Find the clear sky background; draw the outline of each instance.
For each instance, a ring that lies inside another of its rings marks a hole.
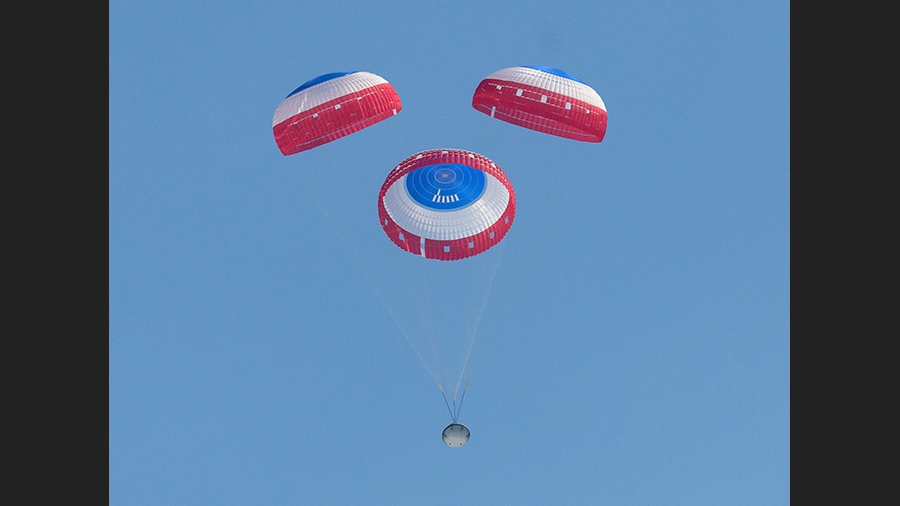
[[[447,504],[777,505],[790,503],[790,3],[783,1],[480,1],[458,2],[342,1],[313,2],[115,1],[109,3],[109,502],[116,505]],[[447,448],[439,435],[450,419],[438,389],[367,281],[364,272],[396,269],[397,250],[378,227],[375,200],[385,176],[402,159],[419,151],[446,146],[485,154],[506,171],[519,203],[478,334],[490,346],[468,390],[460,421],[472,429],[472,439],[463,448]],[[471,96],[480,80],[496,70],[523,64],[565,69],[598,91],[609,109],[609,129],[602,144],[579,143],[512,126],[471,109]],[[289,158],[280,154],[271,135],[271,118],[281,99],[302,83],[323,73],[356,70],[374,72],[392,83],[404,103],[401,114],[347,137]]]

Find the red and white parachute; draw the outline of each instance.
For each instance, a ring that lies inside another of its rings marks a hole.
[[[388,256],[369,278],[393,318],[440,389],[454,424],[444,431],[444,441],[452,446],[461,446],[468,438],[468,429],[457,423],[466,389],[486,349],[483,338],[475,341],[503,250],[501,244],[515,219],[516,201],[512,186],[502,169],[482,155],[460,149],[432,149],[409,156],[389,173],[380,190],[377,204],[380,226],[394,245],[411,254],[401,253]],[[434,262],[421,258],[443,260]]]
[[[323,75],[306,82],[286,97],[276,109],[273,119],[273,133],[278,147],[285,156],[304,151],[348,135],[397,114],[402,108],[401,102],[394,88],[382,77],[366,72],[342,72]]]
[[[452,149],[437,149],[417,153],[404,160],[389,173],[380,191],[378,202],[378,210],[381,226],[390,239],[401,249],[423,257],[441,260],[458,260],[474,256],[486,251],[501,241],[513,223],[515,212],[515,197],[512,186],[503,171],[488,158],[468,151]]]
[[[607,125],[607,113],[605,105],[598,93],[584,82],[565,72],[548,67],[512,67],[495,72],[480,82],[474,94],[472,104],[475,109],[500,120],[537,131],[584,142],[601,142],[605,136]]]

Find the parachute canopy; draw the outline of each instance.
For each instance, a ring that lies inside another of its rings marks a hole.
[[[474,256],[487,250],[501,241],[511,226],[515,215],[515,197],[512,186],[503,171],[489,159],[476,153],[452,149],[438,149],[420,152],[405,159],[388,174],[379,194],[378,209],[381,226],[390,239],[400,248],[416,255],[441,260],[458,260]]]
[[[500,120],[537,131],[584,142],[601,142],[605,136],[607,125],[607,114],[605,105],[598,93],[582,81],[563,71],[548,67],[512,67],[495,72],[480,82],[474,94],[472,104],[475,109]]]
[[[273,119],[273,133],[278,147],[285,156],[307,150],[350,134],[397,114],[402,108],[400,100],[395,90],[384,78],[368,72],[340,72],[319,76],[304,83],[285,98],[276,110]]]

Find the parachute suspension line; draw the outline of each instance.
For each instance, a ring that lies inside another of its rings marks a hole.
[[[471,290],[467,297],[467,313],[475,315],[472,321],[472,327],[470,336],[468,339],[465,358],[462,373],[454,391],[458,391],[460,385],[463,385],[463,397],[469,381],[480,363],[476,362],[473,367],[470,373],[465,374],[469,367],[469,362],[480,322],[489,297],[490,292],[497,273],[505,244],[501,242],[496,247],[498,251],[487,282],[484,292],[480,298],[473,301]],[[474,310],[470,310],[471,306],[474,306]]]
[[[443,365],[440,358],[438,338],[432,313],[432,306],[429,294],[428,277],[426,273],[424,265],[420,262],[416,262],[419,279],[422,285],[416,285],[419,289],[414,294],[413,298],[415,302],[420,321],[431,346],[431,353],[433,354],[437,367],[437,371],[432,372],[433,376],[440,379],[438,382],[443,394]]]
[[[304,189],[309,197],[315,204],[323,216],[329,226],[338,238],[342,246],[348,254],[352,261],[363,275],[371,289],[372,289],[420,360],[439,388],[443,393],[443,387],[440,375],[440,371],[433,371],[426,361],[420,351],[414,344],[407,331],[400,322],[395,313],[382,294],[372,279],[368,271],[354,253],[347,241],[346,237],[340,233],[338,228],[330,214],[326,210],[317,194],[307,185],[303,184]]]

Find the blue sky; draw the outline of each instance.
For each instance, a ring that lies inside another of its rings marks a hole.
[[[786,2],[645,2],[109,2],[109,504],[687,504],[787,504],[790,500],[790,4]],[[378,226],[374,199],[386,175],[399,161],[419,151],[445,146],[482,153],[503,168],[516,190],[517,218],[506,239],[477,337],[487,350],[469,388],[460,420],[472,429],[472,440],[463,448],[446,448],[439,435],[450,420],[440,392],[365,277],[403,272],[403,261]],[[597,90],[609,109],[609,130],[601,145],[547,136],[492,119],[471,108],[471,96],[480,80],[496,70],[521,64],[562,68]],[[353,135],[291,157],[282,157],[271,136],[271,118],[278,103],[298,85],[321,74],[354,70],[372,71],[390,81],[403,101],[402,113]]]

